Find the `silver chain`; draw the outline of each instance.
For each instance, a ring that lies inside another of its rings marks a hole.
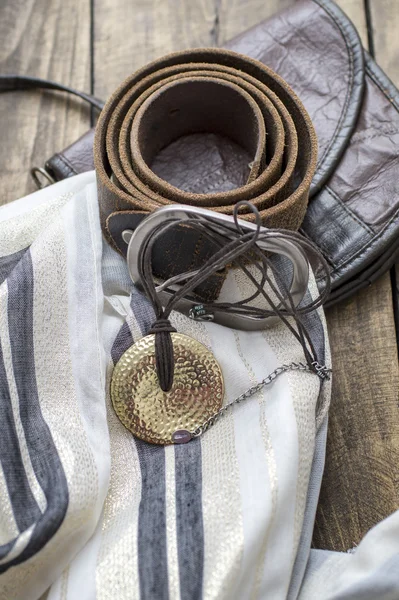
[[[192,439],[201,436],[206,431],[224,414],[233,406],[252,396],[264,387],[271,383],[281,374],[288,371],[311,371],[313,372],[309,365],[301,363],[293,362],[287,365],[285,364],[277,368],[260,382],[251,387],[231,402],[222,408],[216,413],[209,418],[201,425],[191,432]],[[321,366],[317,363],[314,363],[314,367],[319,377],[323,379],[328,378],[329,371],[326,367]]]

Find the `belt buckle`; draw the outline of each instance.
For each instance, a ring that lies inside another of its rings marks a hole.
[[[222,224],[236,231],[236,227],[233,216],[226,215],[205,209],[184,205],[174,204],[159,208],[143,220],[134,231],[126,230],[122,233],[123,238],[128,245],[127,254],[127,263],[131,279],[138,288],[142,289],[139,271],[139,248],[150,232],[165,220],[173,221],[177,224],[186,220],[202,216],[210,220],[215,224]],[[270,253],[282,255],[289,259],[293,267],[293,272],[290,291],[294,304],[298,306],[303,299],[308,288],[309,274],[309,263],[304,251],[292,242],[278,237],[278,232],[269,231],[269,236],[267,240],[261,240],[257,242],[258,247]],[[235,329],[246,330],[256,330],[265,329],[280,319],[276,316],[260,317],[230,314],[215,310],[213,314],[213,322]],[[184,297],[175,308],[190,318],[197,312],[197,306],[202,305],[201,301]],[[243,231],[254,231],[258,228],[255,224],[239,219],[239,224]],[[171,290],[165,289],[159,293],[161,301],[166,302],[176,290],[176,283]],[[204,320],[209,320],[208,314]]]

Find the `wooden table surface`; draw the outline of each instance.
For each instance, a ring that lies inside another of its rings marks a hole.
[[[125,77],[147,62],[169,52],[190,47],[221,45],[231,37],[294,2],[294,0],[50,0],[0,0],[0,73],[16,73],[48,78],[93,93],[104,100]],[[399,477],[399,450],[398,367],[395,325],[396,286],[394,271],[385,275],[373,285],[327,312],[335,373],[325,474],[315,529],[314,544],[318,547],[345,550],[354,546],[371,526],[398,507]],[[42,166],[47,158],[76,139],[93,124],[93,116],[85,104],[62,94],[30,92],[0,94],[1,143],[0,148],[0,204],[11,201],[35,189],[28,170],[35,165]],[[338,0],[357,27],[364,44],[399,87],[399,0]]]

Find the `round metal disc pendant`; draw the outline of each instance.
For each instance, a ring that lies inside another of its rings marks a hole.
[[[202,344],[193,338],[177,333],[172,333],[175,360],[174,381],[170,392],[163,392],[159,385],[155,364],[155,356],[154,335],[145,336],[129,348],[122,356],[114,368],[111,383],[111,398],[116,413],[123,425],[139,438],[151,443],[164,445],[173,443],[172,435],[179,430],[193,431],[221,408],[224,394],[223,376],[219,365],[212,353]]]

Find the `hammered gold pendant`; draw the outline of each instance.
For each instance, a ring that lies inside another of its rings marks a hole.
[[[192,432],[221,409],[224,393],[223,376],[219,365],[212,353],[202,344],[193,338],[177,333],[171,333],[174,351],[175,363],[173,386],[169,392],[164,392],[159,385],[155,364],[155,335],[149,335],[142,338],[128,349],[122,356],[114,368],[111,383],[111,398],[116,413],[123,425],[139,438],[151,443],[164,445],[174,443],[177,439],[176,432]]]

